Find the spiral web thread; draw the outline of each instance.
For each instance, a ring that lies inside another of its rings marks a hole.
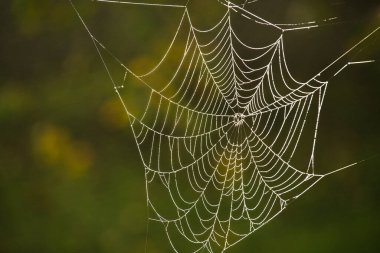
[[[169,8],[178,8],[183,14],[172,42],[159,63],[149,73],[138,75],[131,71],[106,47],[94,37],[73,5],[93,41],[127,114],[145,171],[147,203],[150,214],[149,220],[163,223],[170,243],[176,252],[223,252],[266,224],[284,210],[291,201],[299,197],[325,176],[356,164],[351,164],[326,174],[317,174],[314,170],[314,154],[318,133],[319,119],[329,80],[349,65],[367,63],[372,61],[349,62],[345,61],[347,55],[378,31],[379,27],[306,82],[297,81],[291,74],[286,61],[283,38],[286,33],[318,27],[318,22],[291,24],[274,24],[248,11],[244,6],[256,1],[246,1],[241,6],[228,1],[218,1],[226,7],[225,15],[211,29],[201,30],[194,27],[186,5],[167,5],[101,0],[109,4],[133,4]],[[278,35],[274,41],[263,47],[251,46],[241,40],[232,24],[233,15],[273,29]],[[169,78],[160,81],[155,77],[165,68],[165,64],[173,55],[177,57],[176,68],[171,69]],[[110,57],[125,73],[123,80],[115,79],[108,63]],[[299,153],[308,157],[304,171],[292,165]],[[136,109],[131,99],[137,92],[141,98],[138,102],[144,107]],[[307,150],[299,148],[301,142],[309,144]],[[205,34],[210,38],[205,41],[200,40]],[[132,88],[131,82],[138,88]]]

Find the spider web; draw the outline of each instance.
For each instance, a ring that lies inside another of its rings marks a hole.
[[[91,33],[77,10],[73,6],[92,39],[127,114],[145,171],[147,204],[150,215],[149,219],[163,224],[171,245],[176,252],[223,252],[269,222],[285,209],[291,201],[299,197],[325,176],[356,164],[352,164],[326,174],[315,173],[314,156],[318,133],[319,120],[329,80],[350,65],[368,63],[373,61],[348,62],[346,57],[356,48],[378,31],[379,27],[306,82],[295,80],[289,70],[285,55],[284,36],[290,32],[318,27],[320,23],[314,22],[291,24],[274,24],[247,10],[244,6],[257,1],[246,1],[240,5],[227,1],[219,1],[225,8],[225,14],[215,25],[206,30],[197,29],[193,24],[186,5],[156,4],[102,0],[102,2],[113,4],[133,4],[169,8],[178,8],[182,15],[175,35],[163,57],[156,66],[147,73],[139,75],[132,71]],[[232,21],[235,16],[257,25],[273,30],[275,37],[271,42],[259,47],[248,44],[241,39]],[[122,80],[115,78],[107,59],[112,59],[125,72]],[[176,58],[176,68],[168,68],[164,65]],[[160,73],[170,73],[163,77]],[[134,98],[138,93],[138,102]],[[304,164],[300,167],[293,164]]]

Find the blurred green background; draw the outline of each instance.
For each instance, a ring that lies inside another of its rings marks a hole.
[[[109,80],[92,43],[67,0],[14,0],[0,2],[0,253],[48,253],[144,252],[146,245],[148,253],[172,252],[160,225],[150,223],[147,231],[144,173],[126,116]],[[327,178],[293,204],[276,219],[231,249],[230,253],[255,252],[380,252],[380,158],[376,157],[343,172]],[[333,80],[329,88],[321,121],[320,140],[317,152],[317,167],[325,172],[380,153],[380,41],[378,35],[371,42],[362,47],[355,60],[377,59],[376,63],[352,67]],[[327,64],[380,24],[380,3],[376,1],[263,1],[256,3],[257,13],[271,20],[286,21],[306,21],[337,16],[339,22],[313,31],[297,34],[287,45],[290,66],[294,66],[296,77],[305,78]],[[74,1],[89,26],[96,28],[95,34],[113,50],[134,70],[149,70],[160,58],[170,42],[181,15],[181,11],[124,5],[110,7],[89,1]],[[196,24],[205,28],[218,16],[215,0],[190,0],[190,13]]]

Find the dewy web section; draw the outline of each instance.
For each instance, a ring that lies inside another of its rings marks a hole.
[[[223,252],[266,224],[284,210],[290,202],[297,198],[326,176],[356,163],[326,174],[316,174],[314,166],[314,155],[318,134],[319,119],[329,80],[349,65],[372,62],[346,62],[344,57],[379,31],[379,27],[306,82],[297,81],[291,74],[287,64],[283,38],[287,33],[319,27],[317,22],[293,24],[274,24],[250,12],[244,7],[252,1],[239,5],[226,1],[219,1],[225,8],[225,15],[208,30],[197,29],[193,24],[186,5],[178,5],[100,0],[106,4],[129,4],[162,8],[177,8],[182,14],[176,33],[164,56],[154,68],[145,74],[139,75],[131,71],[125,64],[94,36],[74,6],[75,10],[90,36],[128,116],[145,171],[147,202],[150,215],[149,219],[163,224],[170,243],[176,252]],[[243,41],[238,35],[232,21],[232,15],[255,24],[274,29],[278,34],[277,38],[266,46],[256,47]],[[167,80],[157,79],[156,75],[165,69],[168,58],[177,57],[177,64]],[[306,165],[301,170],[292,165],[297,156],[305,156],[305,151],[299,148],[301,142],[309,144]],[[125,73],[123,80],[115,79],[110,70],[109,59],[115,62]],[[142,98],[139,102],[142,108],[136,108],[131,93],[137,89]]]

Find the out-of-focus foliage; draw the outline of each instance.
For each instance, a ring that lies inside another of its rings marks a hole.
[[[0,253],[49,253],[144,252],[146,245],[148,253],[171,252],[161,227],[151,222],[147,231],[144,174],[126,116],[89,37],[75,14],[68,1],[34,0],[13,0],[0,3],[0,227]],[[303,197],[292,204],[282,215],[234,248],[229,252],[378,252],[380,248],[378,238],[380,234],[380,158],[375,158],[325,180]],[[379,153],[380,101],[380,63],[349,68],[330,85],[322,118],[317,165],[324,172]],[[289,50],[289,61],[300,77],[305,77],[348,48],[380,23],[380,5],[374,1],[316,1],[279,1],[269,9],[258,7],[257,11],[268,18],[282,18],[289,21],[322,19],[337,15],[342,22],[308,33],[302,33],[287,45]],[[135,71],[142,73],[155,65],[171,41],[181,13],[175,10],[122,5],[110,7],[89,1],[74,1],[89,26],[98,28],[95,35],[107,40],[109,47]],[[196,24],[204,28],[217,19],[214,0],[190,0],[189,10]],[[358,60],[375,59],[380,60],[380,40],[375,40],[359,54]],[[136,90],[136,109],[139,98]]]

